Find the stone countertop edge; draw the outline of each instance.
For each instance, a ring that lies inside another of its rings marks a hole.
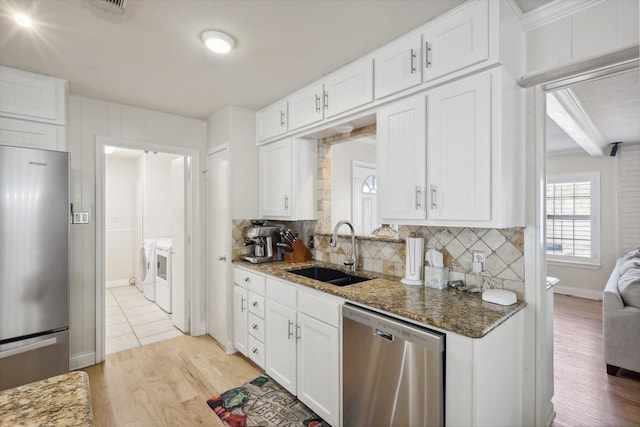
[[[0,426],[51,426],[55,425],[74,426],[94,426],[88,376],[85,371],[75,371],[5,390],[0,391]]]
[[[360,270],[354,274],[372,278],[372,280],[341,287],[325,283],[288,272],[290,270],[316,266],[326,267],[341,270],[349,273],[348,269],[337,265],[315,261],[297,263],[275,262],[256,264],[237,260],[234,265],[259,272],[334,295],[363,306],[411,321],[418,322],[427,327],[433,327],[452,332],[471,338],[482,338],[526,306],[526,301],[518,301],[508,307],[483,301],[480,293],[461,292],[451,288],[440,290],[423,286],[403,285],[397,277]]]

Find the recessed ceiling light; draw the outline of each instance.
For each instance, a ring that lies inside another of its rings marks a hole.
[[[228,53],[235,45],[235,41],[228,35],[224,33],[217,31],[205,31],[202,35],[202,39],[205,44],[207,48],[216,53]]]
[[[21,26],[25,28],[30,28],[32,25],[32,20],[30,16],[22,12],[16,12],[14,16],[15,21]]]

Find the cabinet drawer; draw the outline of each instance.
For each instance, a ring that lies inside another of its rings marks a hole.
[[[261,318],[265,318],[265,298],[252,292],[250,292],[248,296],[249,308],[249,312]]]
[[[284,283],[280,281],[269,278],[267,281],[267,297],[272,300],[291,307],[296,307],[297,295],[297,290],[294,286]]]
[[[260,341],[264,343],[265,339],[265,321],[254,314],[249,312],[249,324],[248,331],[249,329],[249,334]]]
[[[265,369],[265,345],[254,337],[249,335],[248,344],[248,354],[251,359],[259,366],[263,369]]]
[[[308,292],[305,290],[300,290],[298,297],[298,311],[335,327],[339,327],[340,321],[340,307],[342,303],[341,300],[326,297],[326,296]]]
[[[259,274],[252,272],[239,268],[234,268],[234,283],[238,285],[242,286],[253,292],[264,296],[265,288],[265,277]]]

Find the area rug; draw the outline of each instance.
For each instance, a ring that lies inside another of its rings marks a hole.
[[[260,376],[255,379],[238,387],[233,388],[207,400],[207,404],[225,424],[231,427],[285,426],[290,427],[328,427],[327,423],[273,380],[266,376]]]

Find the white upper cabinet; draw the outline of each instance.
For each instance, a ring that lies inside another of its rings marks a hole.
[[[324,99],[325,117],[328,118],[364,105],[373,101],[373,65],[371,57],[367,57],[362,60],[353,63],[329,75],[324,81],[324,89],[325,87]]]
[[[489,59],[489,1],[481,0],[472,3],[427,25],[421,36],[426,50],[423,63],[424,69],[424,78],[426,82],[471,66]]]
[[[378,212],[380,221],[435,226],[515,227],[524,225],[524,149],[522,92],[500,67],[456,81],[381,109],[378,115]]]
[[[0,116],[10,117],[27,120],[59,125],[66,125],[66,92],[67,84],[66,80],[45,76],[11,68],[0,66]]]
[[[317,171],[317,141],[295,138],[287,138],[282,140],[263,145],[259,147],[260,186],[259,191],[260,217],[272,219],[301,220],[311,220],[316,219],[316,199],[315,190]]]
[[[427,189],[429,194],[428,209],[428,218],[432,220],[456,220],[487,221],[491,219],[491,113],[492,109],[491,94],[491,74],[484,73],[469,77],[453,84],[445,85],[428,92],[427,99],[428,120],[427,125]]]
[[[286,99],[275,103],[261,110],[256,113],[256,137],[258,143],[278,136],[284,135],[287,131],[287,104]]]
[[[0,145],[5,145],[61,151],[66,151],[66,130],[65,126],[53,125],[31,121],[0,117]]]
[[[375,96],[377,100],[417,85],[422,82],[422,51],[421,36],[418,34],[414,34],[405,37],[386,47],[374,56],[375,80]]]
[[[409,99],[382,108],[378,114],[377,130],[378,197],[378,212],[383,221],[401,219],[426,219],[426,203],[424,189],[426,178],[426,101],[424,96],[416,96]]]
[[[289,117],[289,130],[295,130],[308,125],[321,121],[324,117],[324,86],[321,82],[317,82],[295,93],[288,97]]]

